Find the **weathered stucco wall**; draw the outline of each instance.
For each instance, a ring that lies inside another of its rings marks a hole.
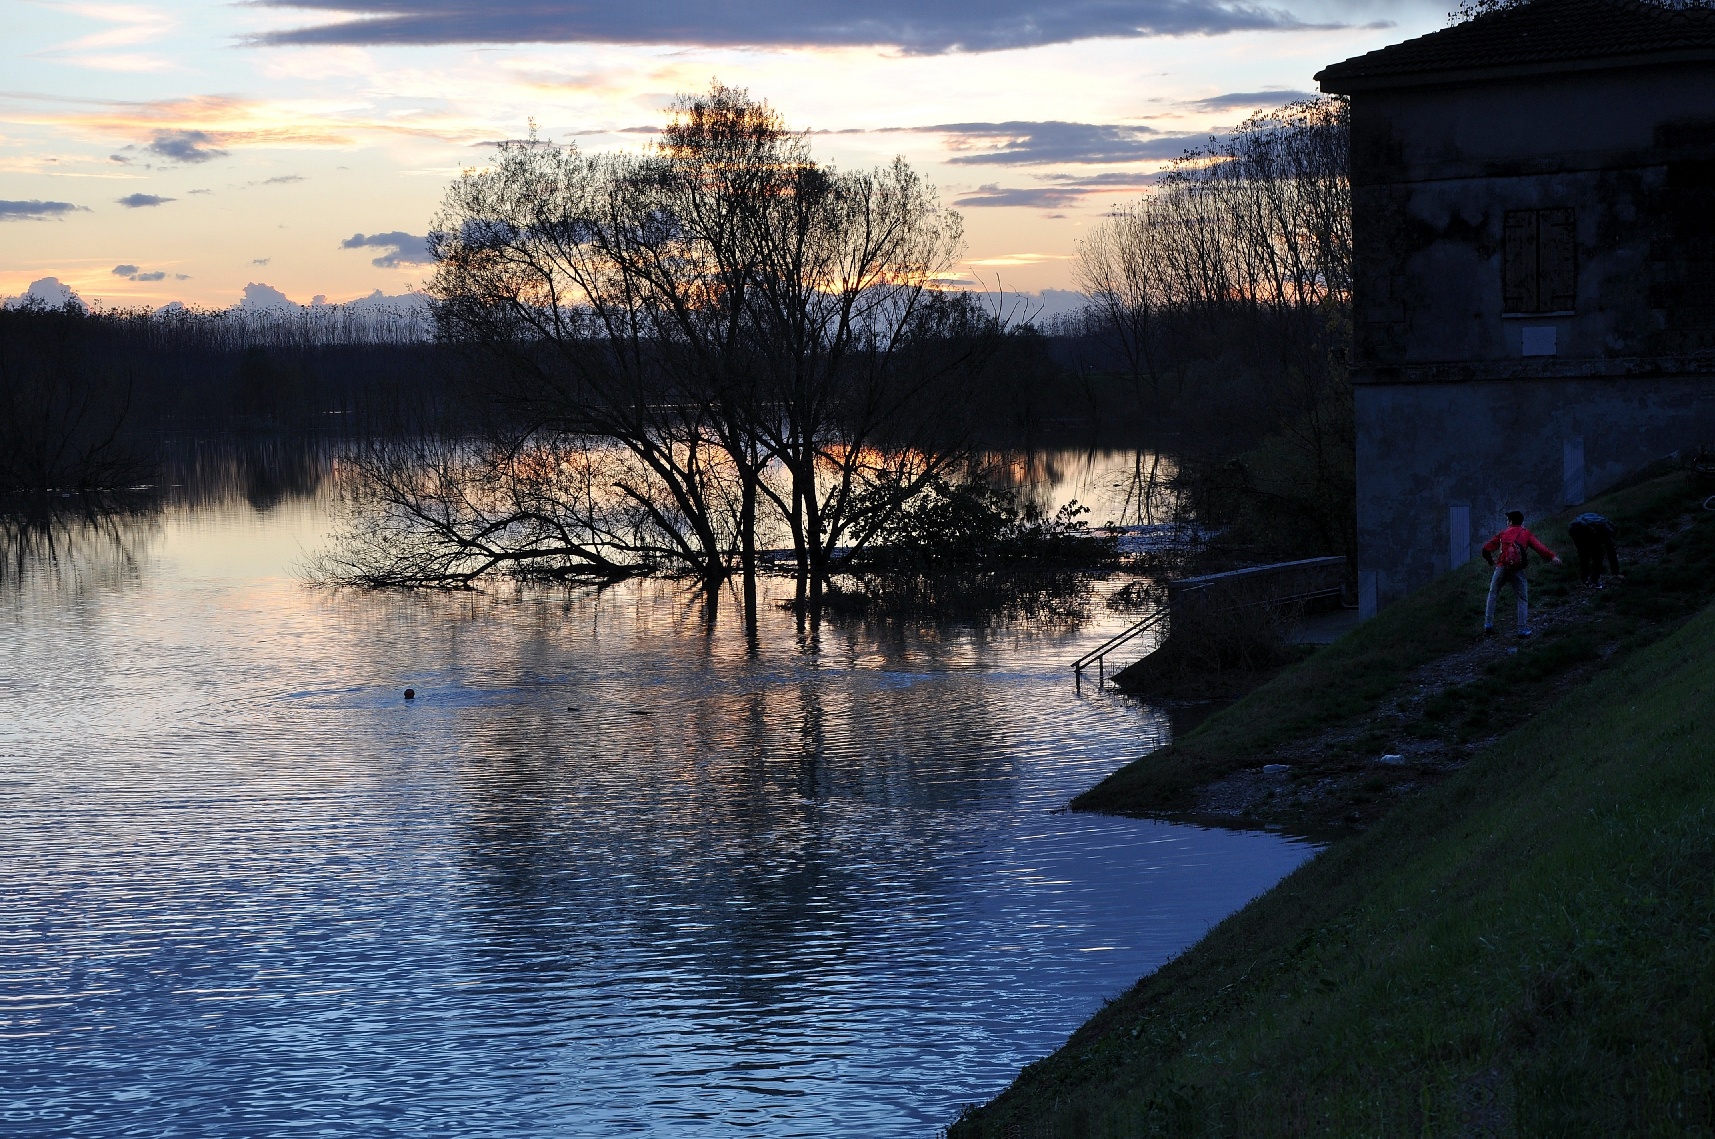
[[[1457,87],[1413,88],[1361,93],[1353,98],[1353,164],[1358,366],[1383,371],[1400,365],[1520,359],[1524,325],[1553,325],[1560,356],[1671,355],[1715,347],[1715,67],[1700,65],[1635,71],[1583,72]],[[1576,216],[1577,304],[1571,317],[1504,316],[1502,299],[1504,219],[1507,211],[1570,206]]]
[[[1364,91],[1352,96],[1360,601],[1370,611],[1460,561],[1451,529],[1466,510],[1472,553],[1508,507],[1539,515],[1576,502],[1670,452],[1715,442],[1715,66],[1703,63],[1625,70],[1584,70],[1451,85]],[[1576,272],[1575,305],[1552,312],[1507,313],[1503,293],[1507,211],[1572,209]]]
[[[1653,462],[1705,440],[1715,444],[1715,368],[1700,374],[1672,376],[1537,377],[1476,382],[1363,385],[1357,389],[1359,598],[1364,614],[1476,555],[1483,541],[1505,525],[1505,511],[1518,508],[1533,518],[1576,503]]]

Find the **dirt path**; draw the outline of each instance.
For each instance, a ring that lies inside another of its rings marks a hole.
[[[1467,644],[1415,668],[1390,696],[1366,715],[1258,756],[1254,764],[1198,787],[1194,805],[1169,817],[1215,825],[1269,828],[1314,835],[1362,829],[1388,811],[1403,796],[1448,777],[1499,736],[1549,706],[1607,664],[1621,648],[1666,632],[1678,621],[1645,622],[1645,627],[1615,627],[1612,603],[1628,583],[1610,579],[1602,592],[1577,584],[1571,572],[1539,566],[1532,570],[1532,639],[1515,637],[1511,590],[1497,604],[1496,635],[1484,637],[1476,626]],[[1625,568],[1634,573],[1663,565],[1675,537],[1690,529],[1698,519],[1688,513],[1673,526],[1625,550]]]

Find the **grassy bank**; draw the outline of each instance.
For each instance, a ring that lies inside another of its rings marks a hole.
[[[1715,612],[1707,609],[1665,639],[1628,655],[1370,830],[1335,846],[1211,932],[1201,943],[1104,1008],[1055,1055],[1026,1069],[1008,1092],[951,1128],[952,1137],[1237,1134],[1708,1134],[1715,1115]]]
[[[1512,596],[1505,595],[1497,613],[1498,638],[1480,636],[1488,568],[1477,560],[1386,608],[1374,620],[1285,670],[1169,747],[1130,764],[1073,802],[1074,808],[1115,813],[1204,816],[1315,829],[1369,824],[1390,810],[1400,794],[1446,778],[1486,745],[1559,698],[1567,689],[1672,631],[1715,597],[1715,515],[1701,510],[1698,490],[1688,472],[1677,472],[1604,496],[1582,508],[1602,511],[1618,524],[1625,583],[1596,593],[1579,587],[1564,524],[1577,510],[1535,524],[1536,532],[1565,556],[1568,566],[1532,569],[1533,620],[1540,635],[1520,646],[1513,639]],[[1242,785],[1266,763],[1286,763],[1292,772],[1275,788]],[[1385,768],[1375,762],[1384,753],[1404,760]],[[1232,785],[1224,797],[1214,792],[1225,779]]]

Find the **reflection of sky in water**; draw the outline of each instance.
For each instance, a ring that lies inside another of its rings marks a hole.
[[[771,605],[754,655],[724,609],[712,635],[684,592],[657,583],[525,599],[336,594],[302,588],[285,573],[326,527],[319,500],[292,496],[260,515],[246,504],[175,510],[139,528],[131,571],[15,586],[3,608],[8,650],[0,664],[0,784],[7,816],[7,873],[0,885],[0,1117],[29,1134],[662,1135],[925,1135],[1053,1047],[1097,1006],[1302,860],[1308,848],[1278,838],[1069,814],[1055,808],[1165,732],[1158,716],[1112,697],[1073,698],[1066,663],[1125,622],[1104,613],[1083,629],[834,622],[813,633]]]

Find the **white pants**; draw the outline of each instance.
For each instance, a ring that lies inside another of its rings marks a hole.
[[[1528,628],[1528,584],[1523,568],[1512,568],[1497,566],[1494,571],[1487,597],[1485,612],[1485,627],[1492,627],[1498,594],[1504,585],[1511,583],[1516,597],[1517,613],[1517,627],[1521,630]]]

